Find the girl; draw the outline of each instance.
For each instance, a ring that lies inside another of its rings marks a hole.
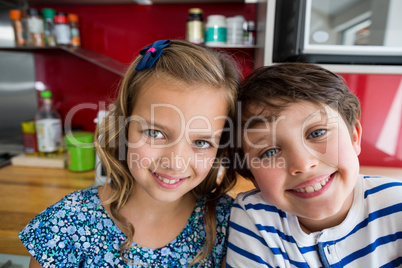
[[[217,181],[220,162],[230,141],[228,132],[229,118],[234,116],[239,77],[232,61],[226,56],[209,48],[177,40],[161,40],[143,49],[129,68],[122,82],[121,89],[114,108],[100,127],[95,144],[110,183],[100,187],[74,192],[35,217],[19,235],[22,241],[32,255],[30,267],[198,267],[220,267],[225,255],[229,213],[233,200],[225,194],[236,182],[226,173]]]

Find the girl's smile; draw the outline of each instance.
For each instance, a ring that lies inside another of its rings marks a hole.
[[[135,181],[135,193],[131,196],[145,200],[168,203],[173,202],[180,202],[184,195],[191,194],[191,190],[200,184],[210,171],[216,156],[227,113],[227,102],[221,88],[214,88],[201,84],[187,84],[176,81],[167,76],[161,76],[157,79],[145,83],[139,93],[138,100],[133,109],[129,123],[128,136],[127,162],[131,173]]]
[[[180,186],[184,181],[190,177],[191,176],[184,176],[186,177],[180,176],[173,176],[165,174],[154,172],[150,171],[150,172],[157,182],[163,187],[167,189],[174,189]]]

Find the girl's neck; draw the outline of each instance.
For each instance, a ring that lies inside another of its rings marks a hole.
[[[133,241],[140,246],[148,248],[159,248],[168,244],[177,237],[186,225],[193,211],[196,204],[196,199],[193,194],[187,193],[178,200],[168,203],[158,202],[155,200],[140,193],[134,192],[130,197],[126,204],[120,209],[120,213],[133,225],[135,230]],[[120,224],[116,220],[112,218],[121,231],[127,235],[127,230]],[[110,206],[106,205],[105,208],[111,216],[110,210]],[[110,194],[110,189],[108,189],[104,192]],[[100,200],[105,201],[106,195]]]

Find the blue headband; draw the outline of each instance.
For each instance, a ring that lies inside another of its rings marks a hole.
[[[143,70],[144,68],[148,68],[150,69],[160,56],[163,52],[163,48],[167,47],[170,43],[172,41],[168,40],[160,40],[153,43],[153,44],[146,47],[141,50],[140,53],[143,56],[139,62],[136,67],[136,70],[139,71]]]

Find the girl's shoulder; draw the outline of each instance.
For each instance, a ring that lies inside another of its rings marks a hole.
[[[88,188],[90,189],[79,190],[65,196],[59,201],[46,209],[32,219],[30,223],[19,233],[19,237],[32,256],[42,265],[49,264],[57,266],[66,259],[70,264],[78,262],[81,256],[88,255],[93,246],[93,239],[101,235],[109,235],[114,236],[113,229],[109,230],[113,226],[113,222],[107,214],[100,202],[97,188]]]

